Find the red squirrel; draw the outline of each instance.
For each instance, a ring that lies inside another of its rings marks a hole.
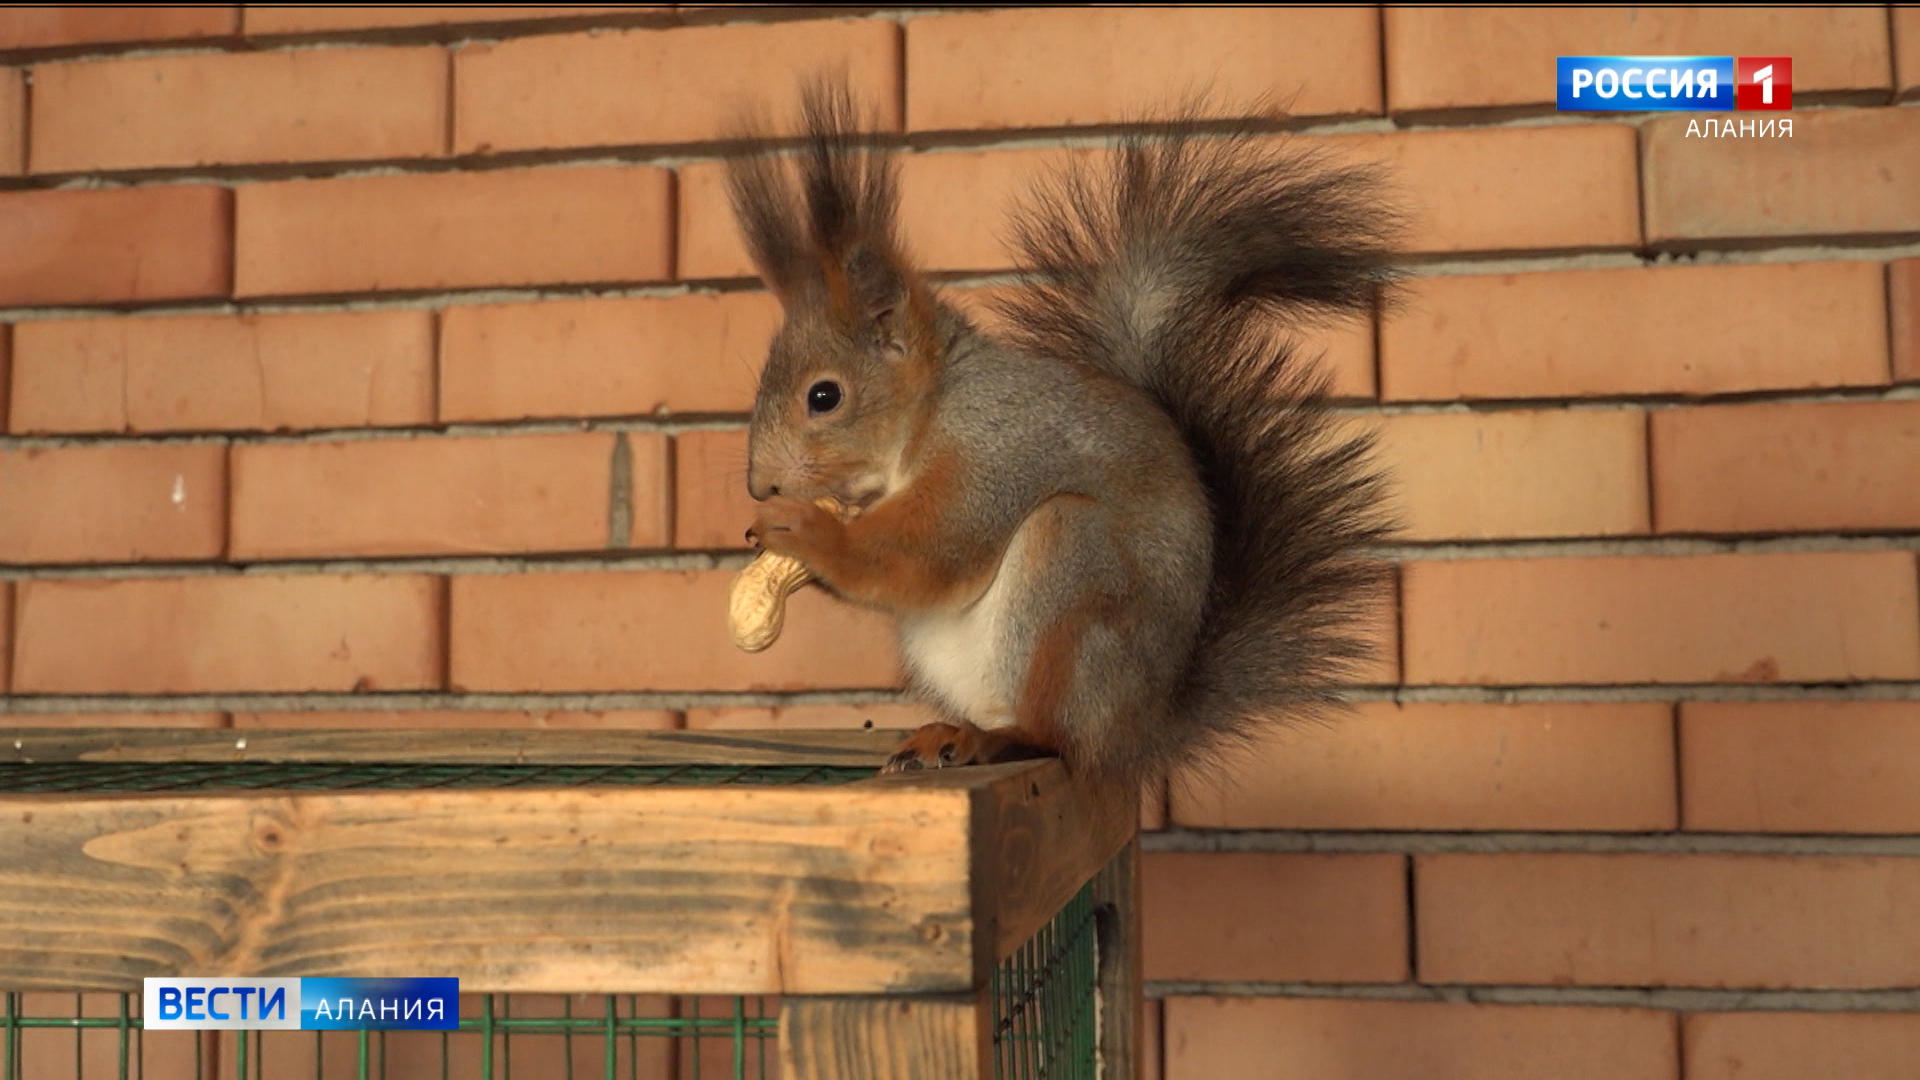
[[[886,764],[891,772],[1057,755],[1078,775],[1142,784],[1246,736],[1261,722],[1325,711],[1369,647],[1356,626],[1383,581],[1383,568],[1363,555],[1392,529],[1368,437],[1340,431],[1325,405],[1326,377],[1274,331],[1312,316],[1367,312],[1390,284],[1397,221],[1371,168],[1336,164],[1284,137],[1170,120],[1122,137],[1104,165],[1081,164],[1037,186],[1012,219],[1024,282],[996,305],[1005,331],[985,334],[916,271],[896,227],[897,182],[892,156],[862,135],[852,95],[838,82],[815,81],[802,93],[803,138],[797,152],[730,159],[730,200],[758,272],[783,307],[750,418],[748,490],[760,505],[748,537],[761,548],[798,558],[833,595],[895,616],[911,687],[944,717],[915,731]],[[847,522],[813,502],[824,494],[863,511]]]

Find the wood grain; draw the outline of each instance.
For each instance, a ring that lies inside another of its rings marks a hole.
[[[260,795],[0,796],[0,983],[6,989],[139,990],[142,977],[168,975],[457,976],[466,990],[721,994],[945,991],[968,988],[974,975],[966,831],[971,809],[965,791],[853,790],[843,787],[270,793]]]
[[[789,998],[782,1002],[779,1058],[785,1080],[965,1080],[989,1076],[991,1017],[979,995],[963,994],[934,997],[857,998]]]
[[[971,789],[975,812],[972,825],[974,906],[980,931],[976,939],[976,972],[983,986],[995,964],[1038,932],[1070,898],[1125,847],[1138,830],[1138,793],[1090,789],[1072,778],[1056,761],[1041,767],[995,766],[1004,771]]]
[[[1134,831],[1135,799],[1086,791],[1052,760],[809,786],[695,786],[0,795],[0,988],[137,991],[142,977],[168,975],[456,975],[470,991],[716,994],[944,994],[983,988],[996,962],[1026,940],[1123,846]],[[894,737],[867,733],[431,732],[194,732],[129,730],[9,732],[0,761],[373,761],[871,764]]]
[[[266,730],[92,729],[9,727],[0,740],[0,762],[152,762],[156,761],[598,764],[842,765],[879,767],[898,742],[898,732],[853,730],[743,732],[388,729],[378,730]]]

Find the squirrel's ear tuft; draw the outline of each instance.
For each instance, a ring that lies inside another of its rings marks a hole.
[[[800,224],[800,217],[792,184],[781,161],[763,154],[729,159],[727,165],[728,188],[733,209],[751,258],[764,282],[783,304],[790,302],[817,266]]]
[[[858,335],[905,348],[930,330],[930,300],[903,253],[895,233],[898,199],[896,166],[885,148],[869,145],[858,107],[844,77],[816,77],[803,85],[801,100],[801,146],[791,158],[760,155],[729,160],[729,184],[734,210],[755,263],[767,285],[787,307],[798,301],[824,304],[833,319]],[[742,125],[743,137],[755,139],[765,126]],[[797,181],[787,166],[789,160],[798,165]]]

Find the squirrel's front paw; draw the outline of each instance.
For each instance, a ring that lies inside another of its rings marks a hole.
[[[843,526],[835,516],[811,502],[791,497],[775,497],[760,505],[754,524],[747,534],[748,540],[762,549],[788,555],[810,564],[810,556],[818,555],[834,543]]]

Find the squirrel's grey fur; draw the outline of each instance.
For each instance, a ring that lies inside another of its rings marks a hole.
[[[1334,703],[1368,646],[1359,627],[1384,575],[1360,550],[1389,535],[1383,488],[1366,436],[1341,431],[1325,405],[1325,376],[1287,341],[1312,316],[1369,312],[1389,284],[1397,222],[1371,169],[1334,163],[1285,137],[1168,121],[1125,137],[1104,164],[1081,163],[1038,186],[1012,220],[1028,283],[998,299],[1002,333],[988,336],[932,293],[910,267],[895,231],[896,183],[887,154],[861,147],[849,94],[824,81],[807,89],[797,185],[775,157],[739,158],[730,169],[734,205],[755,260],[787,312],[761,380],[751,435],[750,487],[764,500],[762,541],[792,547],[841,596],[895,613],[913,683],[947,715],[1063,754],[1073,768],[1132,781],[1163,775],[1275,719],[1312,713]],[[772,504],[830,494],[870,508],[871,530],[843,547],[806,548],[782,525],[801,511]],[[846,385],[847,406],[819,418],[798,403],[822,378]],[[917,522],[909,532],[882,533],[884,520]]]

